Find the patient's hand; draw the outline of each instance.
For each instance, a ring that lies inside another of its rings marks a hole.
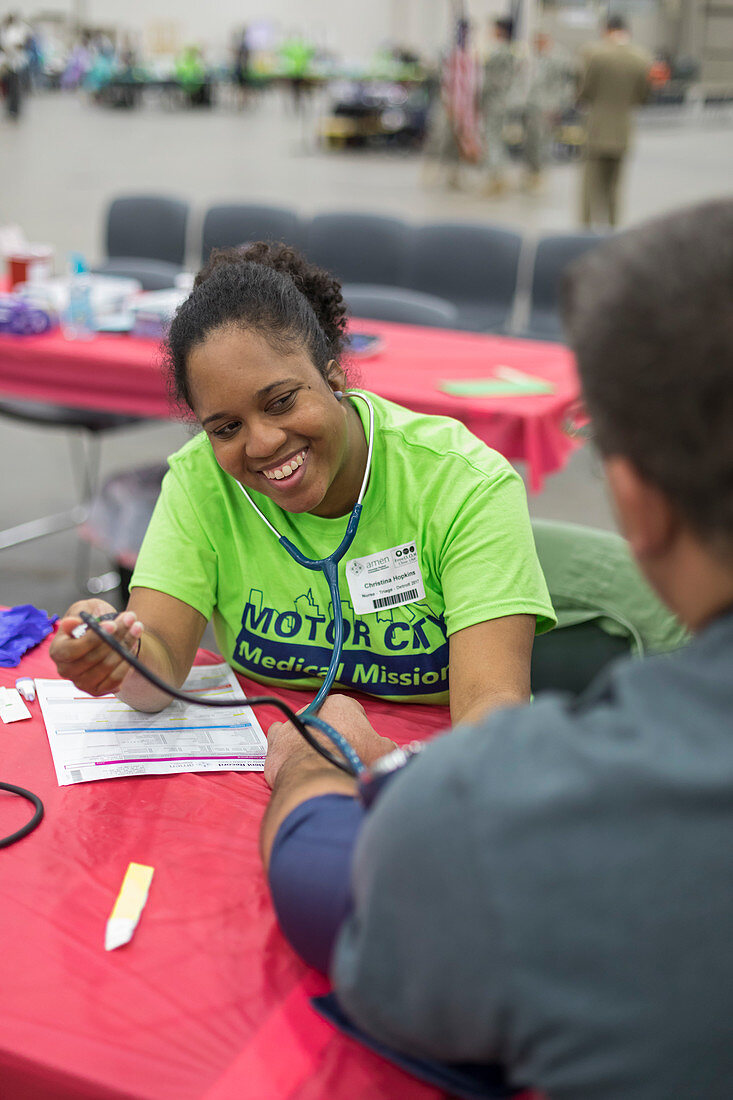
[[[351,697],[343,695],[329,696],[317,716],[346,737],[361,759],[367,766],[396,747],[394,742],[378,734],[371,725],[361,704]],[[305,761],[319,759],[290,722],[275,722],[267,729],[268,749],[264,773],[267,783],[273,787],[280,769],[285,762],[300,754]],[[330,740],[313,729],[314,737],[337,753]],[[325,761],[321,760],[322,765],[327,766]]]

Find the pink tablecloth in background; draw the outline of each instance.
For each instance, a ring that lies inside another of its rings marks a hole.
[[[355,320],[353,329],[382,336],[384,343],[383,351],[371,358],[353,362],[353,382],[415,410],[453,416],[465,423],[477,436],[511,460],[527,462],[531,490],[539,491],[546,475],[561,468],[577,444],[563,432],[563,422],[578,397],[579,389],[572,354],[562,345],[479,334]],[[159,349],[154,342],[123,336],[100,336],[91,341],[67,341],[58,333],[37,337],[0,336],[0,394],[162,418],[172,416]],[[509,366],[553,382],[554,394],[504,397],[455,397],[441,392],[440,381],[489,377],[498,365]]]

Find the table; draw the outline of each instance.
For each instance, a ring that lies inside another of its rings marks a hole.
[[[327,981],[297,960],[277,928],[257,850],[258,828],[269,793],[260,773],[208,773],[109,780],[58,788],[39,705],[31,703],[32,719],[1,727],[0,779],[32,789],[45,802],[45,817],[38,829],[0,854],[0,940],[3,950],[0,1020],[0,1093],[15,1100],[131,1100],[382,1100],[439,1100],[439,1094],[331,1029],[311,1008],[308,997],[327,991]],[[155,867],[149,899],[131,943],[108,954],[103,947],[105,925],[130,860]],[[436,731],[447,724],[447,707],[392,705],[361,697],[375,725],[401,743]],[[12,687],[18,675],[54,676],[47,640],[13,669],[0,669],[0,684]],[[0,835],[7,835],[27,821],[33,809],[25,801],[0,791]],[[278,714],[273,708],[257,708],[264,730]],[[296,707],[304,704],[302,692],[278,692]],[[221,659],[201,650],[196,663],[212,663]],[[263,689],[240,677],[249,695]]]
[[[454,416],[509,460],[527,462],[530,490],[540,491],[545,476],[561,468],[578,444],[562,428],[580,393],[572,353],[562,345],[497,336],[369,321],[354,321],[353,329],[381,336],[384,349],[370,359],[353,360],[350,373],[352,382],[419,412]],[[162,418],[173,416],[157,343],[127,336],[101,335],[90,341],[68,341],[58,332],[36,337],[0,336],[0,393],[43,401]],[[553,394],[494,397],[458,397],[441,392],[440,381],[488,377],[499,364],[541,377],[554,385]]]

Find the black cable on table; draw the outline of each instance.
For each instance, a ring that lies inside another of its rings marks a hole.
[[[38,796],[24,788],[0,781],[0,789],[24,798],[35,806],[35,811],[32,819],[14,833],[0,839],[0,848],[5,848],[25,837],[39,825],[44,815],[44,809],[43,804]]]

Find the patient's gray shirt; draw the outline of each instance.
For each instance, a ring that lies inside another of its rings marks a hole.
[[[430,746],[386,789],[362,829],[354,864],[355,909],[338,940],[333,970],[339,1000],[358,1024],[393,1047],[446,1060],[504,1063],[514,1084],[537,1087],[554,1100],[727,1100],[733,1095],[733,614],[727,614],[677,654],[615,665],[605,685],[577,704],[555,697],[496,715],[475,727],[459,729]]]

